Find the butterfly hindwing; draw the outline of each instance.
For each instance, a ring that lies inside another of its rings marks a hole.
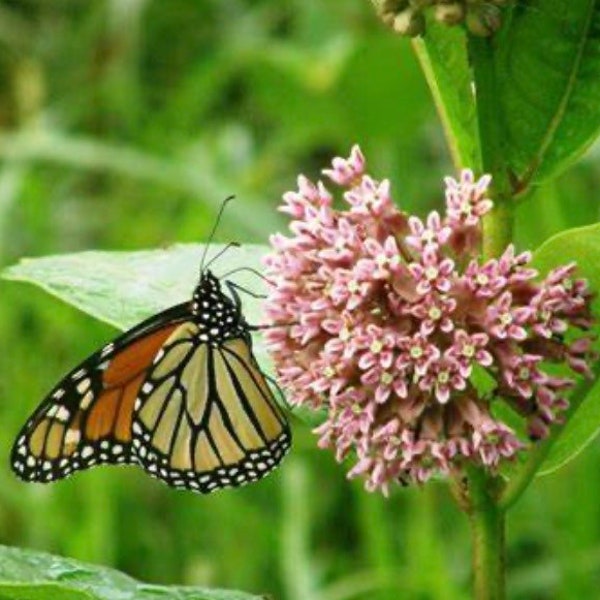
[[[133,446],[140,463],[149,473],[173,486],[207,493],[223,487],[238,486],[261,478],[277,466],[289,448],[290,436],[286,421],[276,405],[271,391],[252,357],[249,340],[244,336],[216,341],[205,341],[202,326],[190,321],[180,325],[165,343],[154,363],[140,391],[133,422]]]
[[[140,387],[145,379],[147,371],[160,348],[178,324],[189,312],[188,304],[182,304],[156,315],[114,340],[80,364],[58,383],[23,427],[13,448],[11,462],[14,470],[23,480],[47,482],[65,477],[78,470],[104,463],[129,463],[138,461],[132,452],[131,429],[133,407]]]

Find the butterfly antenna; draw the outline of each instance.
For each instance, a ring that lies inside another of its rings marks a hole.
[[[235,268],[220,276],[224,279],[229,277],[234,274],[241,272],[247,272],[251,273],[270,285],[273,286],[274,282],[254,268],[244,266],[242,267]]]
[[[226,198],[222,203],[211,231],[208,240],[205,245],[201,260],[200,267],[200,277],[204,272],[204,265],[207,255],[208,250],[218,227],[225,208],[229,201],[233,200],[236,196],[232,195]]]
[[[216,255],[211,258],[205,266],[204,269],[208,269],[210,265],[214,262],[232,247],[239,247],[242,245],[238,242],[229,242],[226,246],[221,249]]]

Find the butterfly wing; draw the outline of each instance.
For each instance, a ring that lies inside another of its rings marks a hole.
[[[183,303],[152,317],[120,336],[84,361],[59,382],[26,423],[18,436],[12,451],[11,460],[12,468],[18,476],[27,481],[49,482],[69,475],[75,471],[103,463],[130,463],[138,461],[132,452],[131,435],[133,407],[140,388],[156,355],[165,341],[189,314],[189,303]]]
[[[285,418],[277,406],[270,389],[252,356],[249,337],[238,337],[217,343],[209,342],[196,323],[188,321],[179,326],[166,341],[141,387],[133,418],[133,447],[140,463],[148,473],[163,480],[172,486],[207,493],[223,487],[235,487],[261,478],[277,466],[290,446],[290,432]]]

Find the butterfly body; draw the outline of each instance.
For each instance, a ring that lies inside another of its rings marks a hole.
[[[220,280],[208,271],[203,271],[191,301],[177,305],[143,322],[105,346],[71,371],[51,392],[24,426],[14,446],[11,459],[13,469],[23,480],[47,482],[66,477],[78,470],[104,463],[140,465],[151,475],[174,487],[206,493],[225,487],[235,487],[261,478],[277,466],[290,446],[290,430],[252,354],[250,329],[242,314],[239,298],[231,286],[231,298],[222,291]]]

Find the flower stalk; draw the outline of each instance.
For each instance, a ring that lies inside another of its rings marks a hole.
[[[377,180],[367,173],[365,157],[356,145],[348,158],[337,157],[322,172],[328,185],[299,176],[297,190],[286,193],[281,210],[290,216],[290,235],[272,236],[272,253],[266,257],[267,273],[273,285],[265,306],[271,325],[265,337],[283,388],[288,391],[291,403],[323,411],[327,416],[318,428],[319,446],[333,450],[340,463],[351,454],[356,460],[347,476],[363,478],[367,490],[387,494],[393,485],[422,484],[435,475],[447,475],[456,502],[469,519],[472,531],[474,596],[479,600],[505,599],[505,513],[529,484],[557,436],[554,425],[570,414],[567,393],[576,384],[571,374],[591,376],[591,296],[585,280],[575,278],[576,264],[558,266],[543,277],[531,266],[531,252],[517,253],[512,243],[514,192],[505,158],[502,115],[497,86],[493,41],[468,34],[468,47],[478,124],[479,159],[474,166],[484,176],[477,178],[471,169],[462,169],[458,179],[445,178],[445,212],[433,211],[424,219],[404,213],[392,199],[389,179]],[[499,474],[501,466],[527,449],[531,456],[508,486]],[[449,134],[448,115],[433,71],[424,64],[427,79]],[[524,428],[515,428],[497,416],[502,403],[524,421]],[[555,376],[556,364],[565,366],[564,376]],[[336,208],[335,195],[343,199],[343,209]],[[450,144],[454,160],[459,163],[458,150]]]
[[[484,258],[489,259],[499,256],[507,245],[512,242],[513,230],[513,210],[507,166],[504,160],[501,113],[497,104],[499,96],[497,88],[493,49],[493,38],[482,38],[470,35],[468,39],[469,54],[475,86],[482,170],[492,174],[493,186],[489,193],[495,201],[494,209],[484,218],[483,225],[482,254]],[[472,501],[469,517],[472,537],[473,575],[473,592],[476,600],[502,600],[505,596],[505,509],[499,506],[497,498],[489,493],[492,476],[479,472],[468,477],[469,489]]]
[[[505,511],[498,506],[493,489],[495,480],[488,475],[478,470],[471,470],[468,477],[471,506],[469,517],[471,528],[473,551],[473,585],[474,597],[478,600],[503,600],[505,596]]]
[[[491,174],[493,183],[489,194],[494,199],[495,207],[484,221],[483,256],[487,258],[498,257],[512,240],[513,224],[513,213],[511,189],[505,157],[502,129],[501,109],[498,105],[498,95],[493,49],[493,38],[482,38],[469,35],[468,42],[469,52],[475,87],[482,171]]]

